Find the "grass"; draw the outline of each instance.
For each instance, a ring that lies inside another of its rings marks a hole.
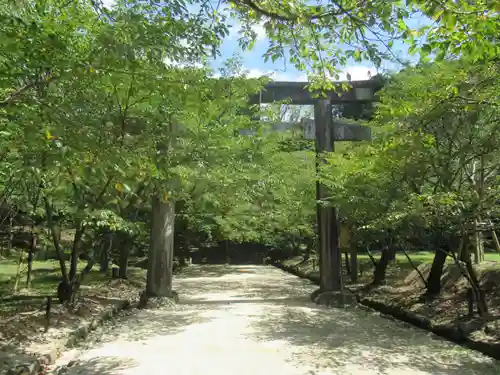
[[[25,263],[23,267],[17,293],[13,295],[14,279],[16,275],[18,258],[14,256],[9,259],[0,260],[0,313],[0,349],[6,346],[15,348],[19,345],[25,347],[34,343],[45,345],[45,338],[38,334],[46,329],[47,321],[44,311],[46,304],[45,296],[55,296],[58,285],[61,279],[61,275],[59,262],[54,260],[42,261],[34,261],[33,266],[32,281],[30,289],[24,288],[26,281]],[[112,279],[112,271],[101,273],[97,264],[94,269],[86,277],[81,288],[77,303],[69,308],[58,303],[57,299],[53,300],[51,311],[50,330],[53,338],[66,337],[68,330],[76,329],[84,322],[99,315],[119,302],[136,298],[145,285],[146,270],[135,267],[129,267],[128,280]],[[78,269],[82,270],[86,265],[85,260],[78,263]]]
[[[48,260],[46,261],[34,261],[31,287],[28,293],[38,295],[54,294],[61,278],[59,262],[55,260]],[[0,260],[0,295],[10,295],[13,291],[14,280],[17,270],[17,257],[11,257],[11,258]],[[99,273],[97,265],[85,279],[84,284],[89,287],[102,284],[110,279],[110,272],[107,274]],[[431,252],[422,251],[409,253],[413,263],[417,266],[422,263],[431,263],[435,254]],[[395,271],[407,271],[411,269],[410,265],[404,254],[397,254],[396,260],[390,267]],[[373,268],[370,260],[367,254],[358,254],[360,269],[365,274],[371,273]],[[313,256],[310,262],[302,263],[300,267],[303,272],[318,272],[317,259]],[[135,278],[142,278],[145,271],[139,268],[129,267],[129,273]],[[24,262],[21,268],[22,272],[18,288],[23,289],[26,281],[26,265]],[[485,261],[500,261],[500,254],[492,253],[485,253]],[[285,261],[284,265],[294,266],[301,262],[302,257],[296,257]],[[78,266],[79,270],[83,269],[87,263],[83,261]],[[377,260],[381,254],[374,252],[374,256]],[[452,263],[453,261],[450,257],[447,262]],[[21,292],[26,293],[27,289]]]
[[[46,261],[34,261],[31,285],[29,292],[30,295],[44,295],[55,294],[58,285],[61,279],[60,263],[56,260],[48,260]],[[12,257],[7,259],[0,260],[0,296],[7,296],[13,293],[14,282],[17,271],[17,258]],[[98,271],[98,264],[94,268],[86,277],[83,284],[88,287],[102,285],[111,279],[111,269],[105,274]],[[28,293],[28,290],[24,289],[26,281],[26,263],[21,264],[21,275],[18,287],[19,292],[22,294]],[[130,278],[139,279],[144,276],[145,271],[141,269],[133,267],[129,267]],[[81,270],[88,264],[84,261],[80,261],[77,268]],[[70,264],[67,262],[68,270]]]
[[[18,258],[8,258],[0,260],[0,283],[3,283],[12,279],[15,278],[17,271],[17,266]],[[45,269],[49,269],[51,270],[59,267],[59,263],[54,260],[49,260],[45,261],[33,261],[33,270],[36,271]],[[25,276],[26,264],[24,261],[21,267],[22,276]]]
[[[417,266],[423,263],[432,263],[434,258],[434,252],[426,251],[420,251],[418,252],[413,252],[409,253],[410,258],[416,267]],[[396,258],[394,264],[397,268],[410,269],[411,267],[408,260],[404,254],[397,253]],[[485,253],[485,261],[496,261],[500,262],[500,254],[496,253]],[[371,262],[367,254],[359,254],[358,257],[360,264],[363,265],[371,266]],[[453,264],[454,262],[453,258],[448,257],[446,261],[447,264]],[[374,257],[378,260],[380,257],[380,253],[373,253]]]
[[[410,252],[409,255],[412,261],[416,265],[423,263],[432,263],[434,256],[434,252],[426,251],[420,251],[418,252]],[[410,266],[408,261],[406,257],[403,253],[397,253],[395,263]],[[496,253],[485,253],[485,261],[500,261],[500,254]],[[363,253],[358,254],[358,259],[361,264],[371,264],[370,258],[367,254]],[[380,257],[380,252],[371,252],[377,261]],[[290,264],[294,264],[297,262],[291,260],[297,258],[293,258],[285,262],[290,262]],[[447,260],[448,263],[453,263],[453,260],[450,256]],[[316,256],[312,255],[311,259],[316,259]]]
[[[405,255],[397,252],[395,261],[390,263],[386,276],[387,280],[393,280],[404,279],[413,269]],[[302,256],[293,257],[282,262],[283,265],[290,267],[296,267],[306,274],[319,274],[318,258],[314,255],[308,261],[304,261]],[[371,281],[373,270],[373,265],[368,255],[364,253],[358,254],[359,270],[362,274],[359,278],[360,283]],[[421,251],[419,252],[410,252],[409,255],[415,267],[424,263],[431,264],[435,253],[427,251]],[[490,262],[499,262],[498,265],[500,268],[500,254],[496,253],[485,253],[485,261]],[[380,252],[372,252],[375,259],[380,259]],[[448,265],[453,263],[453,259],[448,256],[447,261]],[[345,260],[343,255],[343,265]]]
[[[409,253],[411,260],[416,263],[432,262],[434,257],[434,252],[426,251],[420,251],[418,252],[413,252]],[[500,254],[496,253],[485,253],[485,261],[500,261]],[[396,257],[396,261],[401,260],[408,262],[405,255],[398,253]],[[369,259],[368,254],[359,254],[358,257],[360,260],[365,259]],[[448,258],[448,262],[452,263],[454,259]],[[381,254],[377,253],[378,257]]]

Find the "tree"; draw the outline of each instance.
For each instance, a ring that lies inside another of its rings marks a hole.
[[[399,41],[408,44],[410,53],[419,53],[423,61],[433,56],[439,60],[446,58],[462,58],[471,61],[483,61],[496,58],[499,52],[497,41],[499,31],[499,7],[493,2],[484,2],[424,1],[416,0],[401,2],[351,1],[329,1],[320,5],[307,4],[301,1],[290,1],[284,2],[273,0],[232,0],[228,2],[234,13],[243,22],[241,43],[243,47],[251,47],[255,40],[256,35],[251,26],[262,23],[271,42],[263,58],[272,60],[287,59],[301,71],[308,70],[313,80],[313,87],[331,87],[331,83],[323,79],[327,76],[338,78],[339,66],[344,66],[350,61],[370,60],[378,67],[383,60],[390,60],[405,64],[405,59],[398,56],[394,47],[394,42]],[[415,18],[423,18],[430,21],[415,29],[410,26]]]
[[[497,91],[498,63],[474,64],[465,61],[427,64],[406,70],[391,77],[381,93],[381,102],[376,111],[376,118],[372,123],[376,130],[374,143],[348,146],[342,155],[332,155],[323,176],[332,189],[332,199],[360,230],[359,234],[364,241],[373,241],[367,234],[383,230],[385,238],[391,243],[378,263],[374,283],[378,284],[384,281],[387,262],[394,247],[405,247],[410,244],[435,250],[435,257],[427,283],[428,295],[439,294],[443,267],[448,256],[453,257],[474,289],[479,289],[467,244],[476,243],[476,259],[481,257],[478,235],[491,226],[485,224],[494,220],[497,209],[495,177],[498,173],[498,114]]]
[[[406,94],[400,93],[399,106],[404,112],[404,120],[396,115],[395,121],[399,122],[400,129],[411,135],[414,149],[408,161],[420,166],[416,182],[413,173],[407,177],[419,199],[423,201],[431,214],[429,218],[441,235],[435,242],[439,243],[428,283],[428,293],[439,294],[442,268],[447,255],[461,254],[467,266],[467,272],[473,288],[479,287],[466,248],[460,249],[458,238],[462,238],[462,243],[468,243],[465,237],[472,233],[472,243],[476,242],[476,262],[482,258],[479,223],[496,211],[495,178],[499,167],[496,156],[498,152],[498,105],[495,101],[496,95],[498,64],[469,65],[465,61],[425,67],[402,75],[400,83],[405,86]],[[430,76],[433,85],[428,85]],[[394,110],[393,103],[387,102]]]
[[[3,72],[1,105],[5,113],[2,125],[11,142],[12,154],[8,154],[10,162],[17,153],[22,156],[16,166],[21,173],[30,176],[35,186],[43,186],[41,194],[54,243],[61,265],[62,279],[59,296],[61,300],[71,300],[83,278],[91,269],[95,260],[92,256],[83,272],[78,275],[77,266],[85,236],[93,236],[92,226],[97,222],[99,227],[115,225],[111,222],[101,223],[108,215],[96,219],[105,204],[123,189],[113,187],[126,186],[121,183],[130,167],[139,167],[139,176],[151,166],[151,155],[157,152],[156,146],[167,137],[151,138],[167,128],[163,125],[178,112],[179,102],[172,101],[152,111],[151,103],[161,101],[166,94],[173,98],[179,87],[187,83],[185,78],[191,74],[193,81],[205,75],[192,71],[182,72],[168,67],[164,61],[166,56],[192,61],[204,57],[206,46],[215,47],[224,33],[224,26],[208,27],[202,15],[192,15],[183,8],[165,7],[137,3],[132,6],[123,4],[101,17],[89,3],[65,4],[51,2],[19,4],[19,9],[2,9],[4,18],[7,22],[3,25],[4,45],[9,54]],[[68,271],[58,236],[63,224],[76,229]],[[154,95],[149,95],[149,83],[164,79],[161,84],[153,88]],[[147,152],[143,158],[133,152],[138,145]],[[185,43],[182,38],[187,36],[193,43]],[[17,45],[21,36],[27,44]]]

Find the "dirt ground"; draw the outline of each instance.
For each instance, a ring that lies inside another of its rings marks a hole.
[[[432,325],[450,325],[458,327],[476,341],[495,343],[500,343],[500,261],[485,261],[476,267],[482,288],[486,293],[486,297],[489,309],[489,317],[480,320],[477,315],[468,316],[468,306],[466,292],[469,287],[468,283],[454,264],[448,263],[445,267],[442,279],[442,292],[439,297],[431,300],[423,298],[425,290],[425,285],[420,276],[409,264],[405,264],[404,259],[399,258],[389,266],[386,285],[375,288],[363,288],[372,281],[373,266],[362,259],[360,267],[363,271],[356,284],[351,283],[347,274],[345,274],[345,279],[350,288],[355,290],[363,296],[390,306],[397,307],[428,318]],[[294,267],[305,274],[319,276],[316,264],[317,260],[310,260],[305,262],[298,257],[285,261],[284,265]],[[425,258],[418,266],[419,270],[426,279],[430,271],[430,263]]]
[[[467,292],[469,285],[456,266],[452,265],[446,266],[442,279],[442,291],[439,297],[432,299],[423,298],[425,285],[416,271],[410,272],[404,279],[394,280],[387,285],[372,290],[366,295],[378,300],[397,305],[404,309],[423,316],[429,319],[433,325],[448,325],[459,326],[461,330],[470,335],[476,340],[491,342],[500,342],[500,264],[496,262],[485,262],[476,267],[482,288],[485,292],[490,316],[480,320],[477,315],[469,316],[467,297]],[[422,264],[417,267],[426,279],[430,271],[430,264]]]
[[[49,350],[54,341],[68,337],[69,333],[96,318],[113,306],[125,300],[136,299],[143,288],[144,282],[136,277],[131,280],[91,280],[90,285],[83,286],[75,307],[71,309],[60,304],[54,296],[50,316],[50,322],[46,331],[47,323],[46,312],[47,298],[37,294],[36,288],[30,292],[22,289],[20,295],[5,297],[0,301],[0,352],[11,353],[43,354]]]

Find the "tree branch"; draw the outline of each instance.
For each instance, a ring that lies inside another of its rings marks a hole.
[[[46,85],[58,78],[58,76],[54,76],[49,73],[46,73],[46,76],[39,77],[39,78],[27,83],[22,87],[13,92],[0,102],[0,108],[6,107],[11,104],[20,96],[37,85],[42,83],[42,84]]]
[[[296,14],[286,15],[273,11],[268,10],[263,8],[259,5],[257,5],[255,1],[251,0],[233,0],[231,1],[237,5],[244,5],[260,14],[273,19],[281,21],[296,21],[301,17]],[[341,8],[339,9],[321,13],[308,14],[306,18],[309,20],[314,20],[319,19],[330,16],[336,16],[345,14],[347,12]],[[321,8],[319,7],[308,7],[311,11],[318,12]]]

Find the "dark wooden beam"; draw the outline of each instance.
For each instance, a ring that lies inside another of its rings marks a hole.
[[[304,82],[273,81],[265,85],[264,90],[259,94],[254,95],[250,97],[250,104],[269,103],[291,99],[291,104],[300,105],[313,105],[319,99],[326,99],[323,97],[315,97],[313,92],[311,92],[305,87],[310,83]],[[341,82],[336,83],[336,89],[326,93],[328,98],[332,104],[351,102],[366,102],[375,101],[375,93],[382,88],[382,81],[377,77],[373,77],[372,79],[363,81]],[[342,88],[342,84],[350,84],[349,89],[345,91]]]
[[[334,139],[335,142],[340,141],[368,141],[372,139],[371,127],[366,126],[355,123],[350,123],[346,122],[341,119],[333,119]],[[307,139],[315,139],[315,120],[311,119],[302,119],[301,124],[304,130],[304,137]]]

